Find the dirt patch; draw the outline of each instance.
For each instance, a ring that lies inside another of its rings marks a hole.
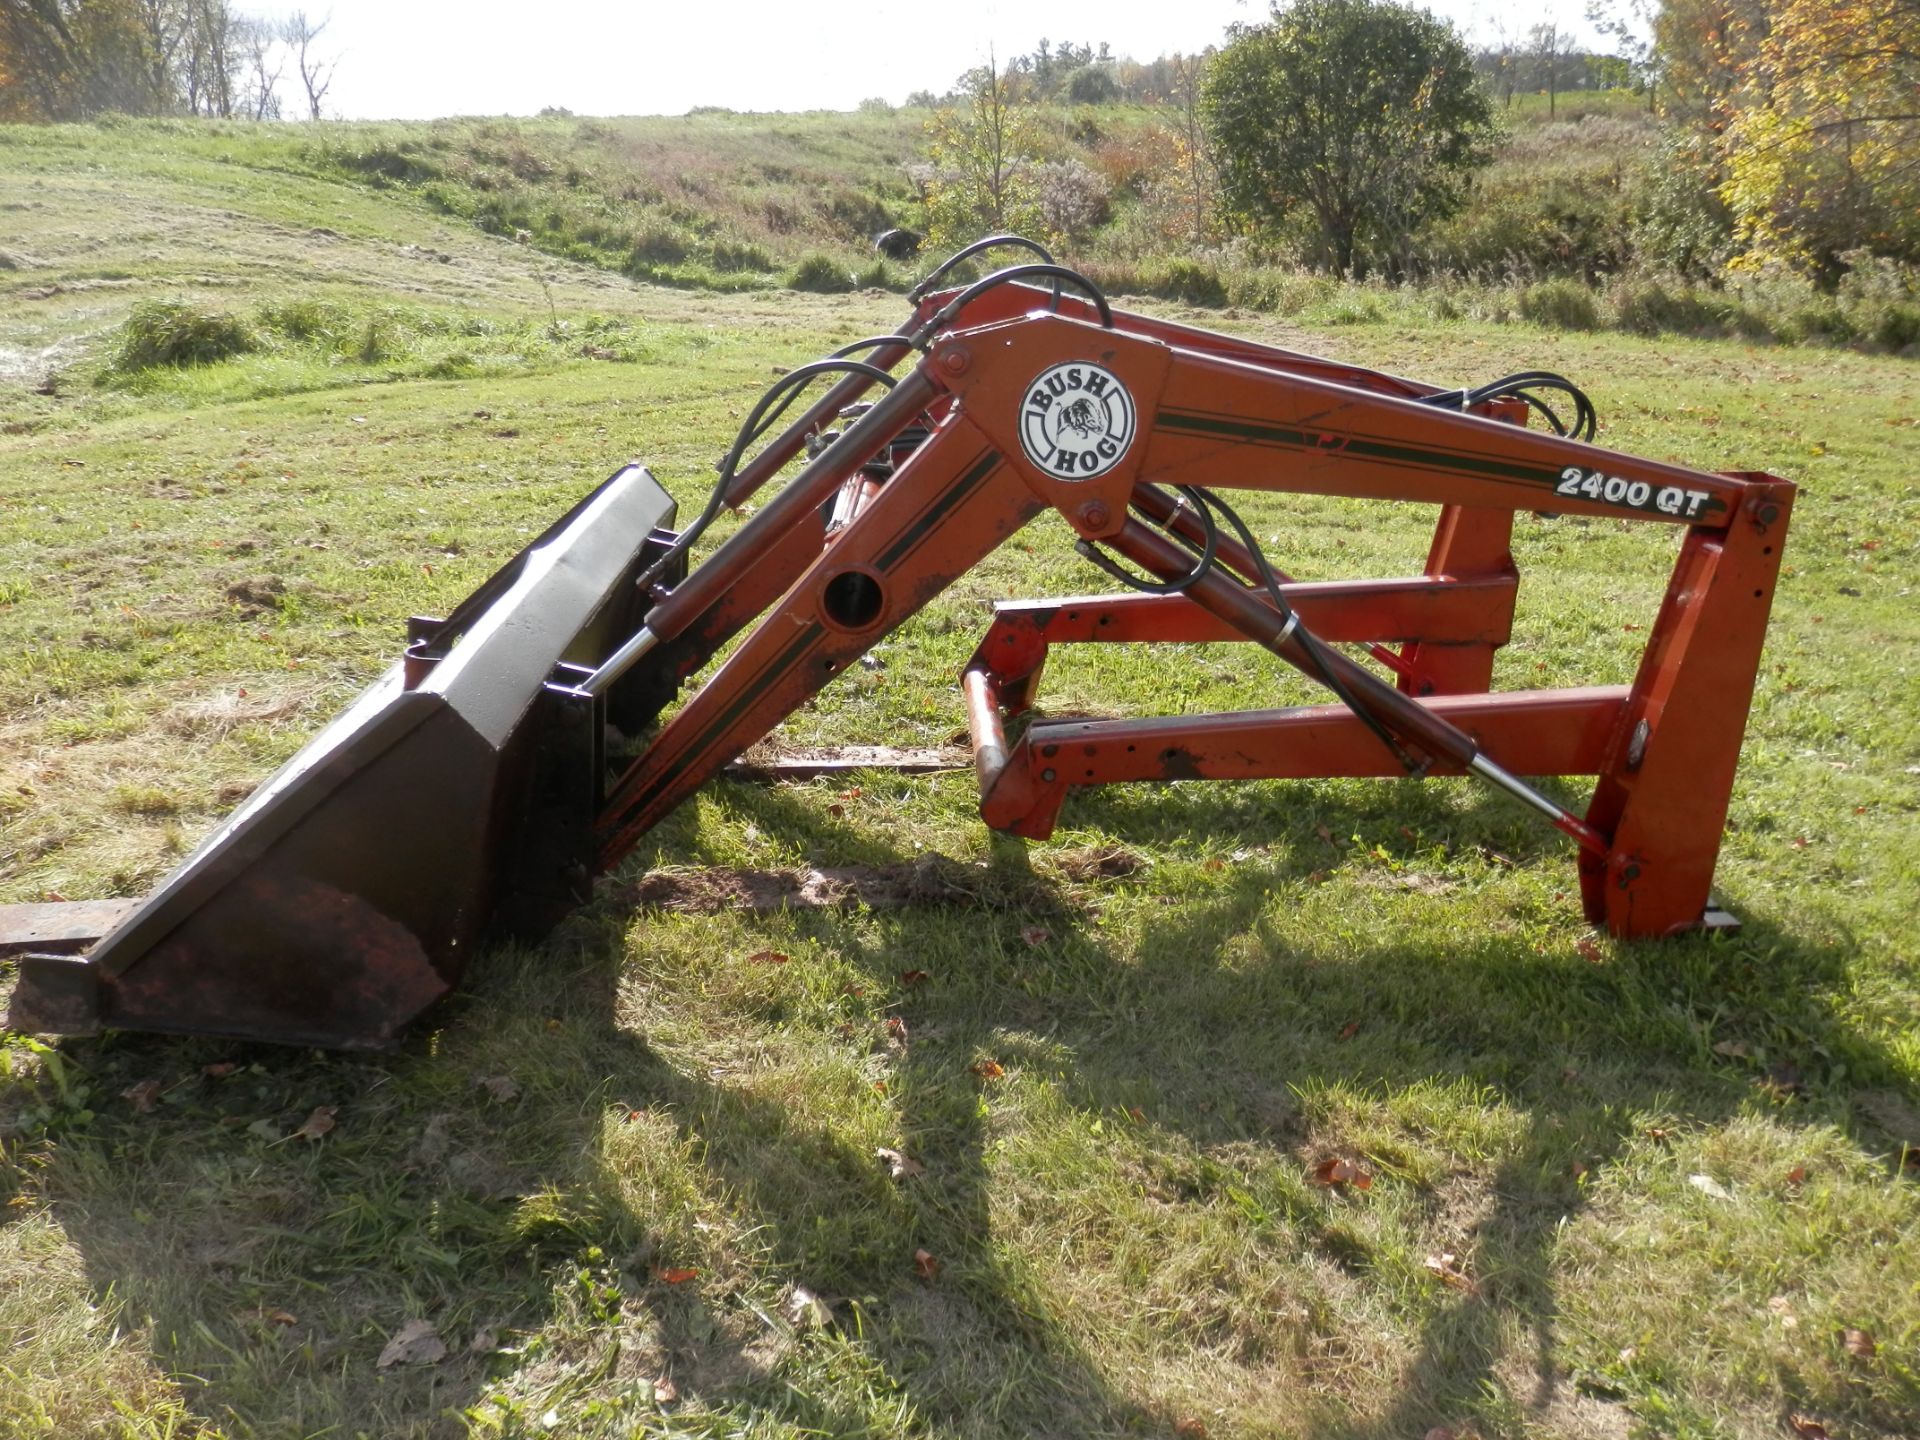
[[[968,864],[930,855],[910,863],[818,869],[742,869],[714,867],[654,871],[643,878],[625,897],[642,907],[699,914],[744,910],[765,915],[785,909],[896,909],[912,906],[958,905],[1029,909],[1047,900],[1043,893],[1009,888],[982,864]]]
[[[238,608],[244,618],[251,618],[270,610],[278,610],[283,604],[286,591],[285,583],[278,576],[264,576],[240,580],[229,586],[225,592],[227,601]]]
[[[1140,855],[1122,846],[1107,846],[1065,852],[1053,858],[1055,866],[1071,880],[1084,883],[1099,880],[1125,878],[1139,871],[1146,864]]]
[[[868,745],[852,745],[833,747],[790,747],[769,739],[753,746],[727,768],[729,777],[761,781],[804,780],[848,774],[867,768],[906,774],[925,774],[964,769],[972,766],[971,752],[954,746],[909,748]]]
[[[298,713],[306,706],[308,695],[290,693],[259,695],[240,692],[204,696],[170,707],[159,719],[160,728],[181,736],[223,737],[241,726],[271,724]]]

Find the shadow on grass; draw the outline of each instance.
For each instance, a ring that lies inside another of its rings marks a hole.
[[[1526,936],[1448,937],[1442,898],[1425,898],[1435,930],[1411,941],[1400,924],[1308,941],[1276,920],[1274,895],[1299,893],[1331,853],[1324,838],[1402,827],[1531,859],[1545,848],[1498,800],[1461,810],[1412,787],[1321,791],[1298,813],[1249,786],[1197,804],[1174,789],[1084,797],[1068,819],[1122,834],[1277,842],[1151,918],[1138,945],[1118,954],[1089,905],[1149,905],[1160,888],[1125,880],[1074,890],[1018,842],[996,840],[988,876],[1025,908],[794,916],[800,937],[853,966],[910,1026],[904,1047],[866,1029],[849,1047],[888,1056],[889,1101],[926,1177],[900,1185],[801,1096],[778,1099],[734,1081],[712,1037],[660,1053],[618,1021],[629,918],[602,903],[533,955],[496,955],[407,1055],[362,1060],[123,1036],[66,1047],[106,1093],[158,1078],[162,1103],[148,1115],[117,1106],[48,1147],[42,1181],[94,1287],[151,1327],[155,1353],[184,1376],[197,1413],[248,1433],[460,1434],[482,1400],[489,1433],[534,1433],[550,1405],[569,1434],[617,1433],[650,1411],[657,1376],[741,1426],[760,1415],[824,1434],[1166,1434],[1179,1416],[1084,1348],[1073,1320],[995,1237],[993,1146],[978,1057],[1071,1056],[1052,1081],[1072,1107],[1098,1114],[1133,1096],[1141,1122],[1202,1156],[1250,1146],[1296,1174],[1337,1137],[1314,1132],[1298,1098],[1314,1089],[1387,1096],[1421,1086],[1470,1086],[1525,1117],[1525,1134],[1466,1210],[1430,1228],[1474,1253],[1478,1289],[1427,1308],[1377,1391],[1304,1387],[1303,1427],[1350,1440],[1395,1440],[1473,1416],[1489,1437],[1601,1403],[1562,1361],[1553,1246],[1587,1189],[1653,1113],[1712,1126],[1753,1103],[1755,1077],[1772,1081],[1782,1115],[1853,1129],[1852,1089],[1905,1083],[1895,1060],[1837,1016],[1848,961],[1750,917],[1742,936],[1622,947],[1608,966],[1543,955]],[[795,794],[775,789],[739,799],[760,825],[780,827],[823,862],[902,860],[885,842],[832,830]],[[623,1115],[691,1158],[711,1196],[660,1190],[642,1207],[613,1155]],[[1364,1284],[1386,1263],[1362,1233],[1303,1203],[1262,1237],[1321,1257]],[[375,1368],[384,1339],[411,1317],[430,1318],[453,1353],[439,1365]],[[793,1284],[845,1298],[834,1335],[796,1337],[777,1307]],[[674,1283],[673,1270],[702,1245],[702,1204],[724,1208],[752,1253],[716,1249],[700,1279]],[[1804,1067],[1784,1080],[1712,1052],[1707,1034],[1761,1037]],[[1881,1398],[1813,1397],[1890,1436],[1902,1421]],[[324,1140],[282,1139],[317,1106],[336,1106],[338,1125]],[[659,860],[699,852],[684,816],[660,840]],[[533,1410],[516,1410],[507,1376],[549,1378]],[[900,990],[898,972],[924,963],[936,981]],[[476,1083],[499,1071],[519,1088],[504,1100]],[[506,1355],[466,1352],[487,1331],[501,1336]],[[1037,945],[1020,934],[1038,914],[1054,932]],[[915,1274],[919,1248],[939,1258],[937,1278]],[[1523,1420],[1503,1419],[1491,1396],[1511,1396]]]

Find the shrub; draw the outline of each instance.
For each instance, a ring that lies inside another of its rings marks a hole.
[[[1169,262],[1162,273],[1148,282],[1151,292],[1195,306],[1220,307],[1228,302],[1227,288],[1219,273],[1212,267],[1189,259],[1176,259]]]
[[[714,242],[711,248],[713,266],[719,271],[746,271],[769,272],[774,268],[773,260],[764,248],[752,244],[721,240]]]
[[[1599,311],[1592,292],[1584,284],[1568,279],[1556,279],[1531,285],[1522,293],[1518,307],[1521,317],[1535,324],[1562,330],[1594,330],[1600,325]]]
[[[116,368],[129,372],[158,366],[182,366],[214,363],[257,349],[257,339],[244,321],[225,313],[202,311],[182,302],[144,302],[136,306],[121,327],[121,337],[113,362]]]
[[[785,283],[788,289],[821,293],[844,293],[856,288],[855,278],[845,267],[829,256],[817,252],[805,256],[786,278]]]
[[[652,265],[677,263],[687,259],[690,247],[685,237],[671,228],[656,223],[635,227],[630,239],[626,268],[631,270]]]
[[[296,342],[319,340],[333,341],[340,332],[346,317],[337,307],[313,300],[301,300],[264,304],[258,311],[259,324],[265,329]]]
[[[1107,185],[1100,175],[1076,158],[1038,167],[1040,211],[1043,223],[1049,233],[1071,239],[1080,237],[1106,220],[1109,212]]]
[[[1646,335],[1665,333],[1712,334],[1722,329],[1721,317],[1716,308],[1688,288],[1669,288],[1658,281],[1644,280],[1625,283],[1615,288],[1611,297],[1618,326],[1623,329]]]
[[[1873,337],[1877,343],[1891,350],[1901,351],[1920,344],[1920,305],[1893,303],[1884,306],[1879,312],[1874,322]]]

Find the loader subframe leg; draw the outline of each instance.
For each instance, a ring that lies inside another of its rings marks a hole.
[[[1406,644],[1399,652],[1411,671],[1398,677],[1399,688],[1408,695],[1485,694],[1491,687],[1494,657],[1510,633],[1519,575],[1511,551],[1513,511],[1450,505],[1442,506],[1424,573],[1433,580],[1490,582],[1497,593],[1504,584],[1504,612],[1489,615],[1485,638],[1439,641],[1424,639]]]
[[[1586,819],[1613,840],[1606,859],[1582,854],[1580,865],[1584,910],[1589,921],[1622,938],[1654,938],[1706,924],[1709,894],[1777,578],[1793,490],[1781,482],[1755,489],[1724,531],[1697,526],[1687,532],[1649,644],[1608,750]]]

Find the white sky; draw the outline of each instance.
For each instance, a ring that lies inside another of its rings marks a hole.
[[[309,16],[332,15],[317,52],[340,57],[326,113],[345,118],[426,118],[459,114],[528,115],[550,105],[585,115],[678,114],[700,104],[747,110],[852,109],[862,97],[879,96],[897,104],[914,90],[946,91],[960,73],[984,60],[990,44],[1002,56],[1032,51],[1040,38],[1111,45],[1113,53],[1142,60],[1219,43],[1231,22],[1265,20],[1269,7],[1258,0],[1048,0],[1044,5],[1005,0],[857,0],[836,5],[830,0],[678,0],[541,0],[305,0]],[[1486,0],[1432,0],[1431,8],[1471,35],[1489,35],[1499,23],[1516,35],[1553,13],[1553,0],[1517,8]],[[1559,0],[1563,21],[1582,30],[1579,0]]]

